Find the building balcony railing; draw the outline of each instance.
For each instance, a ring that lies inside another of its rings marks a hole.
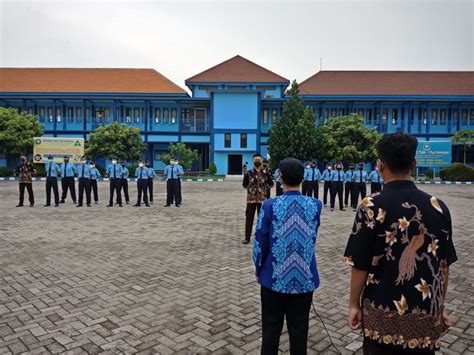
[[[209,132],[209,129],[210,123],[208,119],[192,119],[183,118],[180,122],[180,130],[183,132]]]

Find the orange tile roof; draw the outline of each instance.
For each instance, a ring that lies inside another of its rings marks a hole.
[[[129,93],[152,94],[183,94],[187,92],[154,69],[126,69],[104,68],[0,68],[0,92],[39,92],[44,93],[48,92],[75,93]]]
[[[449,96],[456,95],[474,95],[474,72],[442,71],[321,71],[299,84],[300,94],[325,95],[435,95],[433,96],[445,95]]]
[[[218,82],[227,83],[244,82],[276,82],[289,82],[289,80],[243,57],[239,55],[237,55],[229,59],[206,70],[187,79],[185,83],[200,82]]]

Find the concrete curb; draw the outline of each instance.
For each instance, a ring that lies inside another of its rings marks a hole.
[[[183,178],[185,179],[181,179],[181,181],[186,182],[222,182],[225,180],[222,178]],[[19,180],[19,178],[17,177],[0,177],[0,181],[12,181]],[[36,177],[31,180],[35,181],[46,181],[46,177]],[[109,179],[107,178],[100,178],[96,180],[99,181],[109,181]],[[134,178],[128,178],[127,180],[130,182],[134,182],[138,179]],[[163,182],[167,180],[164,178],[157,179]],[[75,178],[76,182],[79,178]],[[62,178],[58,178],[59,181]]]

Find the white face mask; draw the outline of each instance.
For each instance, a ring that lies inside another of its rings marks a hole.
[[[139,163],[139,167],[143,167],[145,165],[143,163]]]
[[[116,160],[112,160],[112,164],[116,164],[118,162]]]
[[[170,161],[170,165],[174,165],[175,163],[175,161]]]
[[[180,163],[177,161],[175,161],[175,165],[178,165]]]
[[[93,167],[94,169],[94,165],[90,165],[91,170]]]
[[[329,170],[330,170],[333,168],[331,167],[326,168]]]
[[[308,165],[305,167],[309,169],[309,168],[312,166]]]
[[[85,164],[87,162],[85,160],[81,160],[81,164]]]

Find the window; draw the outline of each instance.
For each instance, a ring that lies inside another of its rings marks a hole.
[[[62,111],[61,107],[57,107],[56,110],[56,116],[57,122],[61,122]]]
[[[45,109],[44,107],[40,107],[39,110],[39,120],[40,122],[44,122],[45,120]]]
[[[91,114],[91,110],[90,108],[86,108],[85,112],[85,116],[86,122],[90,122]]]
[[[265,126],[266,125],[269,123],[268,115],[269,115],[268,109],[264,109],[263,111],[262,122]]]
[[[386,109],[385,108],[382,112],[382,127],[385,128],[387,124],[388,114],[388,110]]]
[[[224,147],[227,148],[231,148],[231,134],[229,133],[225,133],[224,138]]]
[[[327,123],[329,116],[329,109],[325,109],[324,118],[324,123]]]
[[[432,111],[431,124],[433,125],[437,125],[438,123],[438,110],[434,109]]]
[[[331,112],[331,117],[336,117],[337,113],[337,110],[336,109],[332,109]]]
[[[272,109],[272,124],[274,124],[276,122],[277,118],[277,109]]]
[[[427,123],[427,119],[428,113],[426,109],[423,109],[423,124],[426,125]]]
[[[145,108],[141,108],[141,123],[145,123]]]
[[[471,110],[470,113],[470,125],[474,125],[474,110]]]
[[[414,120],[415,110],[413,109],[410,110],[410,115],[409,119],[410,125],[414,125]]]
[[[67,114],[68,122],[74,122],[74,109],[72,107],[68,107],[67,110]]]
[[[446,110],[440,110],[440,125],[446,125]]]
[[[163,111],[163,123],[168,124],[169,122],[169,110],[168,108],[164,108]]]
[[[367,109],[366,112],[366,124],[370,124],[371,126],[372,122],[372,109]]]
[[[359,109],[358,112],[358,116],[363,117],[364,117],[364,110],[363,109]]]
[[[76,122],[82,122],[82,108],[78,108],[80,107],[76,108]]]
[[[177,120],[177,111],[174,107],[171,111],[171,122],[172,124],[176,124]]]
[[[27,111],[28,113],[28,114],[32,115],[33,113],[33,108],[31,107],[29,107]]]
[[[458,112],[457,110],[453,110],[452,115],[453,125],[456,126],[457,126],[458,122]]]
[[[392,109],[392,124],[394,125],[398,124],[398,109]]]
[[[345,109],[339,109],[339,116],[344,116],[345,112]]]
[[[156,124],[160,123],[161,115],[161,109],[159,108],[155,108],[154,111],[154,117],[155,115],[154,120]]]
[[[467,125],[467,110],[462,110],[462,117],[461,124],[463,125]]]
[[[247,148],[247,133],[241,133],[240,138],[240,147],[243,148]]]
[[[379,111],[380,110],[376,109],[374,111],[374,125],[378,126],[379,124],[379,119],[380,119],[379,115]]]
[[[139,108],[135,108],[133,112],[133,116],[135,124],[136,123],[140,123],[140,110]]]

